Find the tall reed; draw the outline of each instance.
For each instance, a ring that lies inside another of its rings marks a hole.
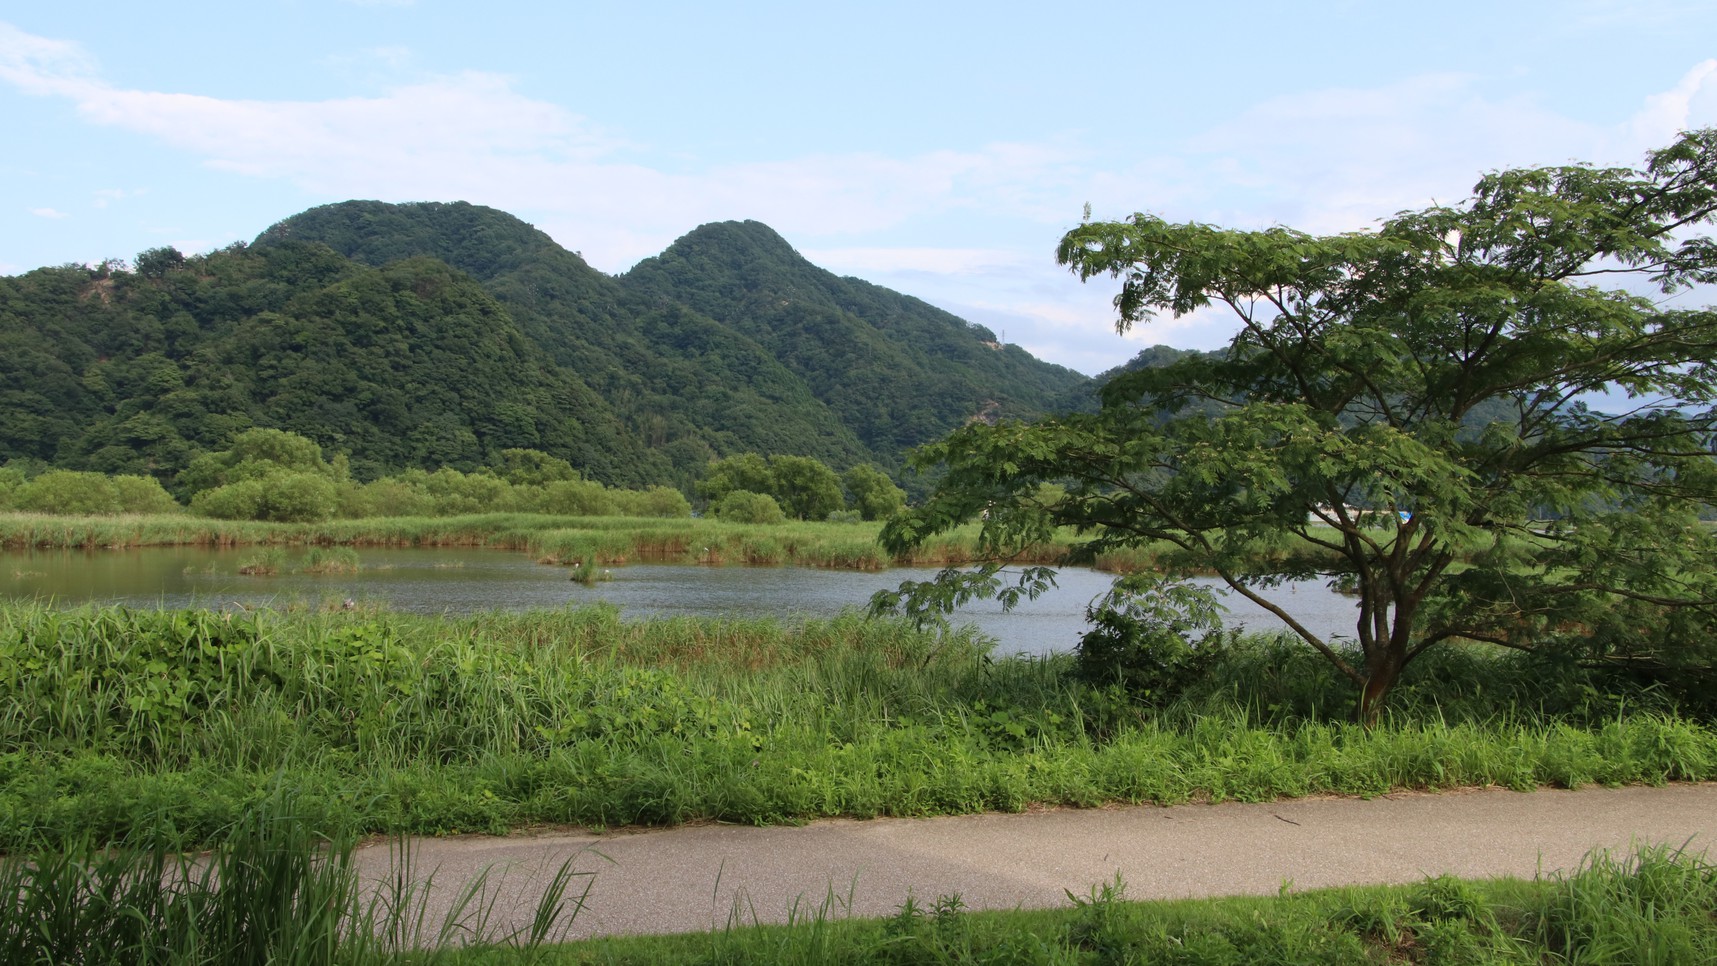
[[[563,937],[585,901],[592,873],[576,871],[570,858],[542,880],[530,925],[501,930],[491,915],[497,892],[488,871],[458,886],[443,914],[432,900],[435,876],[418,877],[404,843],[395,843],[394,875],[380,882],[363,882],[354,861],[354,840],[348,833],[329,838],[313,830],[296,811],[292,795],[277,786],[196,853],[165,824],[141,822],[122,840],[112,844],[79,840],[29,844],[0,858],[0,963],[76,963],[82,966],[186,963],[359,964],[440,959],[457,945],[496,944],[529,951]]]

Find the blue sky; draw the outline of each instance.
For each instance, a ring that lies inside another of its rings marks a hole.
[[[1039,356],[1093,374],[1156,342],[1207,349],[1224,342],[1232,327],[1214,312],[1155,322],[1116,337],[1108,283],[1080,283],[1054,264],[1053,247],[1088,202],[1099,219],[1138,211],[1245,228],[1282,224],[1317,232],[1362,229],[1398,210],[1460,199],[1485,169],[1576,161],[1632,165],[1681,129],[1717,125],[1717,2],[1625,1],[1085,3],[1059,12],[1046,3],[685,3],[231,0],[166,4],[9,4],[0,10],[0,275],[48,264],[122,258],[165,243],[193,253],[252,238],[273,222],[314,205],[349,199],[469,201],[516,213],[605,271],[620,272],[705,221],[752,218],[768,223],[817,264],[913,294],[992,328]]]

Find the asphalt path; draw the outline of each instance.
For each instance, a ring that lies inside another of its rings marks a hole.
[[[570,857],[585,904],[562,928],[568,938],[615,934],[705,931],[735,923],[803,921],[813,915],[877,917],[892,914],[909,894],[926,904],[953,893],[972,909],[1057,907],[1120,875],[1130,899],[1263,894],[1353,884],[1404,883],[1446,873],[1461,877],[1532,876],[1576,869],[1594,849],[1625,853],[1645,844],[1661,844],[1703,852],[1717,843],[1717,783],[1610,789],[1511,791],[1495,789],[1393,794],[1370,799],[1310,798],[1259,804],[1232,803],[1054,810],[920,819],[828,820],[794,828],[702,825],[662,830],[524,833],[506,837],[458,837],[412,841],[411,876],[434,874],[430,902],[448,903],[462,884],[488,869],[492,928],[528,924],[544,882]],[[400,844],[376,843],[359,849],[360,872],[374,881],[392,875]]]

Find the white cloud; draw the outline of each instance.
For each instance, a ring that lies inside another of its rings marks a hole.
[[[1645,97],[1637,114],[1610,125],[1578,121],[1523,95],[1492,96],[1483,77],[1457,74],[1427,74],[1372,88],[1333,88],[1272,97],[1180,144],[1130,178],[1105,177],[1101,182],[1102,215],[1115,216],[1146,205],[1168,217],[1250,226],[1280,223],[1317,233],[1364,229],[1400,210],[1462,199],[1484,171],[1510,167],[1587,161],[1600,164],[1638,165],[1647,150],[1664,145],[1680,130],[1717,122],[1717,59],[1696,64],[1673,89]],[[1141,183],[1149,190],[1128,200],[1118,193]]]
[[[905,247],[855,247],[810,249],[801,252],[807,259],[833,271],[848,273],[904,273],[921,272],[942,275],[978,276],[1017,271],[1043,262],[1041,257],[1029,258],[1022,252],[1012,249]]]
[[[1653,146],[1665,144],[1681,131],[1696,128],[1717,119],[1717,59],[1706,59],[1689,70],[1673,89],[1647,97],[1643,108],[1631,119],[1632,140]]]
[[[0,78],[15,85],[26,93],[35,95],[64,94],[91,85],[95,62],[75,44],[40,37],[23,32],[10,24],[0,21]]]
[[[36,207],[28,209],[29,213],[38,217],[50,219],[62,219],[70,217],[67,213],[62,212],[50,207]]]

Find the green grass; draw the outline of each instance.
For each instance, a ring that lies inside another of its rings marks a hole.
[[[1604,691],[1521,658],[1450,652],[1415,669],[1387,721],[1370,729],[1347,723],[1347,704],[1314,654],[1266,641],[1241,642],[1197,688],[1155,710],[1075,681],[1066,658],[993,660],[969,633],[941,639],[902,622],[846,616],[789,626],[770,620],[623,621],[608,607],[430,619],[379,612],[224,613],[11,606],[0,608],[0,848],[47,837],[120,840],[148,821],[197,837],[228,825],[282,776],[301,792],[298,807],[324,831],[400,833],[500,832],[528,824],[659,825],[705,820],[766,824],[831,816],[926,815],[1117,802],[1252,801],[1320,793],[1373,795],[1399,788],[1657,783],[1717,778],[1717,732],[1648,692]]]
[[[0,963],[75,963],[84,966],[185,963],[354,964],[443,960],[455,947],[473,945],[528,954],[561,935],[582,905],[591,878],[567,861],[537,884],[538,898],[531,924],[520,929],[499,929],[492,918],[499,880],[487,872],[453,887],[445,915],[433,913],[432,894],[447,886],[415,876],[408,847],[396,843],[397,874],[377,884],[361,879],[351,837],[324,838],[295,812],[292,796],[278,787],[214,836],[205,852],[186,852],[186,842],[162,825],[141,825],[120,842],[97,845],[87,840],[32,843],[0,858]]]
[[[1402,788],[1658,783],[1717,779],[1717,729],[1683,713],[1665,691],[1523,654],[1448,647],[1426,654],[1396,692],[1388,718],[1370,729],[1346,722],[1352,696],[1307,649],[1264,637],[1227,640],[1216,663],[1182,692],[1149,706],[1077,680],[1069,657],[994,659],[971,633],[937,636],[897,620],[621,620],[611,607],[429,618],[375,611],[231,613],[0,605],[0,852],[0,894],[20,897],[0,935],[0,961],[105,961],[77,950],[217,947],[233,938],[341,951],[328,962],[391,962],[404,945],[363,944],[422,924],[377,925],[404,902],[367,907],[349,891],[342,852],[357,835],[498,832],[540,823],[605,827],[710,820],[764,824],[836,816],[929,815],[1061,805],[1270,799],[1319,793],[1373,795]],[[975,916],[934,902],[882,923],[848,923],[811,909],[797,930],[743,925],[709,936],[535,950],[567,962],[1244,962],[1248,961],[1677,962],[1710,952],[1711,901],[1700,920],[1676,896],[1709,894],[1710,866],[1655,854],[1558,882],[1520,885],[1520,905],[1498,905],[1492,886],[1435,881],[1415,893],[1357,891],[1340,910],[1297,898],[1197,905],[1177,919],[1096,891],[1072,911]],[[32,935],[83,943],[31,959]],[[178,858],[186,848],[207,846],[220,875]],[[253,891],[210,888],[260,877]]]
[[[960,963],[1055,964],[1164,963],[1182,966],[1419,963],[1478,964],[1687,964],[1717,962],[1717,869],[1701,857],[1661,848],[1623,857],[1596,854],[1577,872],[1528,880],[1465,881],[1440,876],[1407,886],[1341,888],[1272,896],[1134,903],[1125,898],[1125,882],[1099,883],[1061,909],[971,912],[953,895],[930,900],[906,897],[895,916],[878,921],[841,918],[838,897],[806,910],[790,925],[760,925],[736,915],[726,928],[700,934],[606,938],[528,951],[477,949],[460,952],[453,962],[489,966],[527,962],[561,964],[951,964]]]

